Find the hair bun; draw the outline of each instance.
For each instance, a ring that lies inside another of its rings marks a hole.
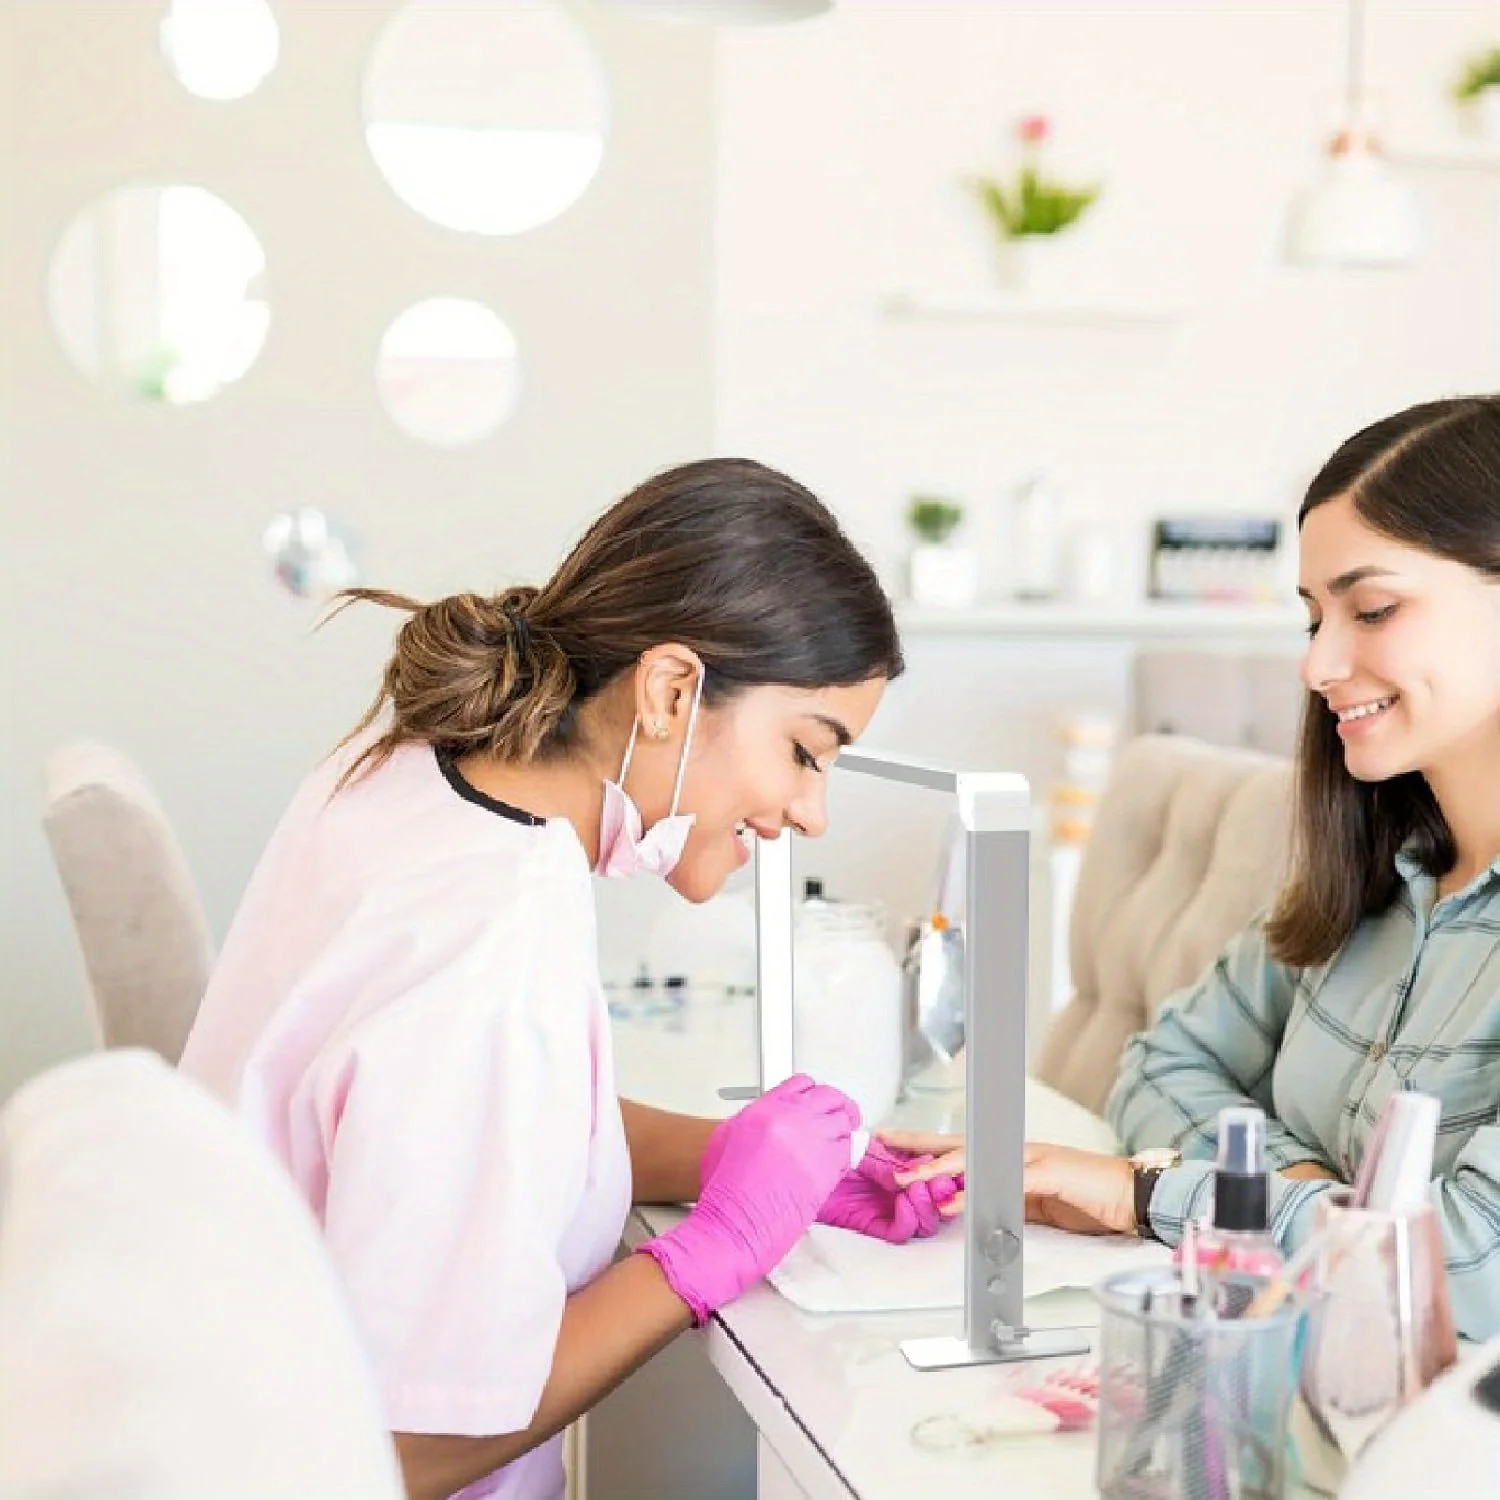
[[[493,596],[493,605],[502,623],[506,634],[514,638],[517,649],[523,657],[529,654],[532,647],[532,623],[529,617],[529,610],[540,591],[534,587],[518,585]]]

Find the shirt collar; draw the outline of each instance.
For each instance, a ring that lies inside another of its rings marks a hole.
[[[1416,897],[1435,891],[1436,878],[1429,874],[1417,859],[1412,842],[1408,842],[1395,854],[1395,867],[1408,887]],[[1452,895],[1459,897],[1478,893],[1500,877],[1500,856],[1485,869],[1480,872],[1463,888]]]

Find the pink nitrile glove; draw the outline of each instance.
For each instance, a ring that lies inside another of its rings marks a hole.
[[[873,1139],[858,1166],[848,1171],[819,1211],[816,1222],[850,1230],[894,1244],[903,1244],[914,1238],[933,1235],[944,1220],[939,1210],[956,1196],[959,1188],[952,1177],[942,1176],[901,1186],[895,1181],[895,1173],[932,1160],[927,1156],[916,1156]]]
[[[665,1278],[699,1324],[777,1266],[805,1231],[848,1167],[851,1135],[859,1123],[858,1106],[839,1090],[816,1084],[804,1074],[792,1076],[716,1127],[701,1166],[702,1188],[696,1205],[683,1222],[639,1248],[660,1264]]]
[[[871,1138],[859,1164],[847,1170],[818,1211],[816,1222],[854,1231],[895,1244],[934,1234],[943,1220],[940,1209],[957,1195],[961,1185],[947,1175],[903,1185],[896,1182],[895,1174],[930,1161],[932,1157],[916,1155]],[[723,1151],[722,1134],[727,1121],[716,1128],[704,1150],[699,1173],[706,1181]]]

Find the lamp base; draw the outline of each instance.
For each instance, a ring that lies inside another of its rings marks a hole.
[[[903,1355],[915,1370],[928,1371],[1087,1354],[1092,1346],[1092,1328],[1064,1327],[1021,1331],[1018,1337],[994,1343],[992,1347],[975,1351],[963,1337],[933,1337],[904,1340],[900,1346]]]

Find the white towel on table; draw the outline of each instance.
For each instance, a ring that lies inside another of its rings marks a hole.
[[[960,1308],[964,1300],[964,1227],[961,1219],[945,1224],[934,1237],[897,1246],[844,1229],[815,1224],[769,1277],[771,1284],[797,1307],[815,1314]],[[1036,1225],[1026,1226],[1022,1261],[1026,1299],[1065,1289],[1088,1288],[1117,1271],[1168,1263],[1171,1252],[1164,1246],[1124,1235],[1085,1236]]]

